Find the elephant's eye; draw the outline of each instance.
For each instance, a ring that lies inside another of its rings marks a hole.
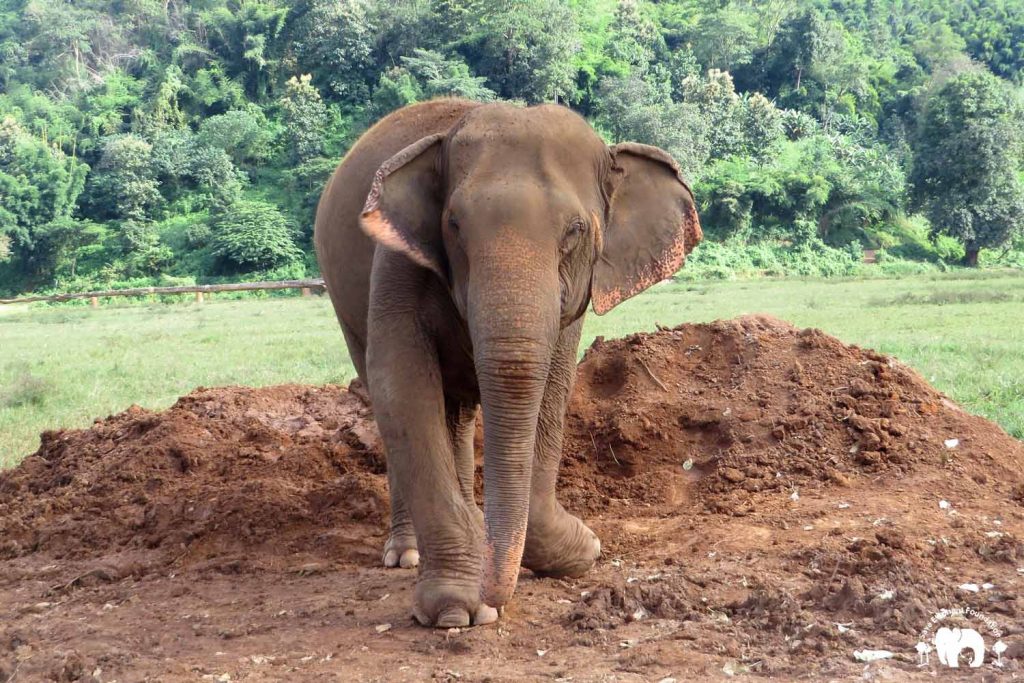
[[[563,241],[563,248],[570,249],[575,246],[579,239],[586,232],[586,224],[582,218],[577,217],[571,221],[566,231]]]
[[[562,240],[561,249],[562,255],[567,255],[574,251],[579,244],[582,236],[585,232],[587,227],[585,221],[579,217],[575,217],[569,224]]]
[[[455,217],[450,215],[448,219],[448,226],[452,233],[457,236],[459,232],[459,226],[457,221]]]

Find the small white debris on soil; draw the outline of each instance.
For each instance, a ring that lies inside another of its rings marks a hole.
[[[685,471],[688,471],[692,469],[694,463],[692,458],[686,458],[688,459],[684,461],[682,466]]]
[[[805,525],[803,528],[804,531],[809,531],[814,530],[814,526],[812,525]]]
[[[656,683],[677,683],[677,678],[667,677],[665,678],[661,679]]]
[[[389,623],[383,623],[375,626],[375,631],[378,633],[383,633],[391,629],[392,625]]]
[[[884,601],[888,601],[893,599],[895,595],[894,591],[890,589],[886,589],[877,596],[880,600]]]
[[[978,585],[974,583],[963,583],[958,588],[963,591],[968,592],[972,592],[976,593],[980,590]]]
[[[847,509],[851,507],[849,503],[843,502],[838,504],[838,509]]]
[[[939,508],[944,510],[949,509],[950,509],[951,505],[948,501],[944,500],[940,500],[939,503]]]
[[[891,658],[894,656],[892,652],[887,650],[858,650],[853,653],[854,660],[861,662],[871,662]]]
[[[1004,534],[1002,532],[996,531],[989,531],[985,533],[985,535],[990,538],[998,538],[1003,536]]]
[[[947,449],[955,449],[960,444],[959,439],[954,438],[952,439],[948,439],[944,441],[944,444]]]
[[[847,624],[835,622],[834,624],[839,634],[843,634],[851,630],[852,622]]]
[[[574,603],[570,600],[562,598],[563,599],[558,599],[556,602],[560,604],[572,604]]]
[[[790,499],[795,502],[799,500],[800,498],[798,491],[799,490],[795,490],[790,494]]]
[[[547,652],[547,650],[543,650],[539,649],[536,652],[538,657],[543,657]]]
[[[735,660],[729,660],[722,668],[723,673],[730,677],[737,675],[744,674],[749,672],[749,666]]]
[[[982,584],[982,589],[987,591],[992,589],[995,588],[995,585],[991,583],[986,583]]]

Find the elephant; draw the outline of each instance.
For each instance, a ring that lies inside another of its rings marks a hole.
[[[657,148],[632,142],[608,146],[583,118],[566,107],[550,104],[527,107],[447,98],[415,104],[393,112],[363,134],[327,181],[317,208],[314,241],[322,275],[357,373],[365,386],[385,449],[392,527],[382,555],[385,567],[418,567],[412,616],[423,625],[447,628],[495,622],[515,591],[520,565],[542,576],[577,577],[589,570],[600,555],[600,540],[580,519],[568,513],[555,497],[567,404],[572,388],[584,314],[591,303],[597,315],[675,273],[702,236],[693,194],[672,156]],[[482,411],[484,500],[482,512],[474,500],[474,436],[477,411]]]
[[[985,646],[983,637],[974,629],[966,629],[942,627],[936,631],[933,641],[939,662],[953,668],[959,668],[959,654],[966,648],[973,650],[973,658],[969,665],[973,668],[981,667],[983,663],[985,654]]]

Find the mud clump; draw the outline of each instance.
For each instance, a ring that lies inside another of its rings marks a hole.
[[[987,421],[966,413],[893,358],[761,315],[596,341],[581,360],[567,419],[558,499],[602,537],[603,559],[583,578],[573,581],[523,579],[501,628],[435,634],[412,625],[410,573],[378,567],[389,515],[384,454],[363,392],[334,387],[199,388],[163,412],[133,407],[84,429],[43,433],[39,450],[0,476],[0,605],[10,606],[0,624],[0,680],[16,672],[30,680],[108,680],[281,679],[341,676],[348,680],[374,679],[390,666],[416,679],[452,679],[457,667],[485,669],[494,680],[523,680],[522,671],[565,678],[582,669],[604,678],[629,670],[645,680],[705,680],[747,672],[788,678],[861,676],[865,666],[852,660],[854,649],[888,649],[898,654],[881,678],[932,678],[933,668],[918,668],[914,646],[938,610],[967,606],[1003,627],[1002,672],[1021,673],[1023,648],[1018,599],[1024,580],[1024,446]]]

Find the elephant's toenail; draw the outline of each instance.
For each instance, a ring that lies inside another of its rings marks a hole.
[[[478,625],[485,625],[496,622],[499,615],[498,610],[485,604],[481,603],[478,607],[474,616],[473,624]]]
[[[440,613],[435,624],[439,628],[465,627],[470,625],[470,618],[468,612],[462,608],[450,607]]]
[[[402,553],[399,564],[402,568],[409,568],[418,566],[420,557],[418,551],[414,549],[408,549]]]

